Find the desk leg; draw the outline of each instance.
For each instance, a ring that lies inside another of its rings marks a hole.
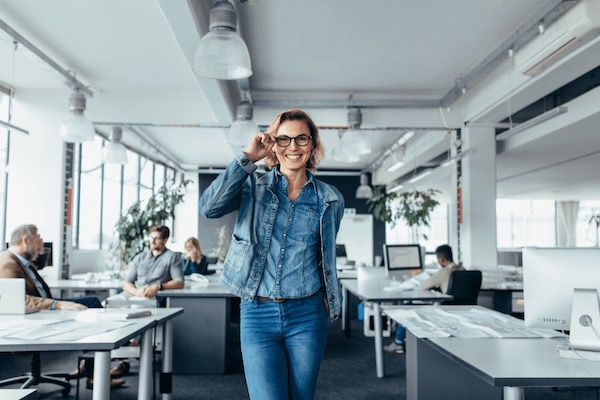
[[[342,329],[346,337],[351,337],[350,316],[350,296],[348,290],[344,288],[343,291],[342,314]]]
[[[168,320],[163,326],[162,358],[162,368],[160,380],[160,392],[162,395],[162,400],[170,400],[172,396],[172,385],[173,351],[172,347],[173,341],[173,324],[172,320]]]
[[[380,305],[378,302],[373,302],[373,307],[374,329],[375,330],[374,335],[375,350],[376,364],[377,378],[383,378],[385,373],[384,372],[383,354],[382,333],[382,327]]]
[[[524,388],[520,387],[511,387],[507,386],[503,388],[503,390],[504,400],[524,400],[525,398],[524,392]]]
[[[139,380],[138,391],[138,400],[149,400],[153,398],[152,371],[152,336],[153,330],[148,328],[141,336]]]
[[[96,351],[94,358],[94,370],[93,375],[94,384],[92,396],[93,400],[110,400],[110,351]]]

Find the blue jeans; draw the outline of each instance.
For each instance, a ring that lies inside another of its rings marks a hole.
[[[406,335],[406,330],[404,326],[398,323],[396,326],[395,337],[395,342],[399,344],[404,344]]]
[[[323,300],[323,295],[320,291],[308,298],[288,300],[278,303],[267,301],[242,301],[240,327],[242,355],[245,375],[250,398],[254,400],[306,400],[313,399],[319,370],[327,340],[328,318]]]

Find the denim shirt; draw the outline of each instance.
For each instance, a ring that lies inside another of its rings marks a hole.
[[[302,188],[298,197],[292,201],[288,198],[288,183],[285,176],[275,169],[276,183],[275,187],[278,204],[265,271],[258,288],[258,295],[273,298],[284,298],[288,299],[309,297],[318,291],[322,285],[317,261],[318,239],[318,200],[313,180],[311,174],[308,181]]]
[[[220,280],[222,285],[246,302],[255,300],[258,288],[265,270],[278,204],[276,189],[275,170],[262,175],[255,173],[256,167],[242,152],[211,184],[203,193],[199,203],[199,212],[207,218],[218,218],[237,209],[238,213]],[[320,261],[320,270],[326,291],[326,298],[329,304],[330,319],[337,319],[341,312],[342,293],[340,284],[337,278],[335,240],[344,211],[344,201],[340,192],[332,186],[313,178],[316,187],[320,238],[320,252],[316,255]]]

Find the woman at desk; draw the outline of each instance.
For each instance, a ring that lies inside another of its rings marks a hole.
[[[231,242],[220,281],[230,291],[241,298],[241,344],[245,375],[251,399],[313,399],[318,373],[327,338],[328,318],[337,318],[341,310],[341,288],[336,275],[335,260],[335,241],[344,209],[344,199],[337,189],[316,179],[312,173],[325,153],[316,126],[307,114],[300,110],[289,110],[278,115],[267,130],[252,138],[246,148],[204,192],[200,200],[200,212],[208,218],[217,218],[233,211],[238,211]],[[255,173],[257,161],[264,159],[270,171],[263,175]]]
[[[194,273],[205,275],[209,274],[207,269],[208,265],[207,258],[202,252],[199,241],[194,237],[188,238],[184,244],[184,250],[182,257],[182,268],[184,272],[184,275],[190,275]]]

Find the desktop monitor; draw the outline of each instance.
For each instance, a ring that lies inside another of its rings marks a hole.
[[[398,278],[403,279],[412,272],[422,270],[423,266],[423,259],[421,255],[421,247],[417,244],[383,244],[384,261],[387,275],[393,278]]]
[[[575,349],[600,351],[600,337],[595,333],[600,331],[600,311],[598,293],[600,289],[600,248],[523,248],[523,280],[525,325],[529,327],[571,331],[570,341]]]
[[[34,263],[39,270],[47,266],[53,266],[53,242],[43,242],[43,251],[39,254]],[[8,249],[10,243],[5,243],[5,249]]]

